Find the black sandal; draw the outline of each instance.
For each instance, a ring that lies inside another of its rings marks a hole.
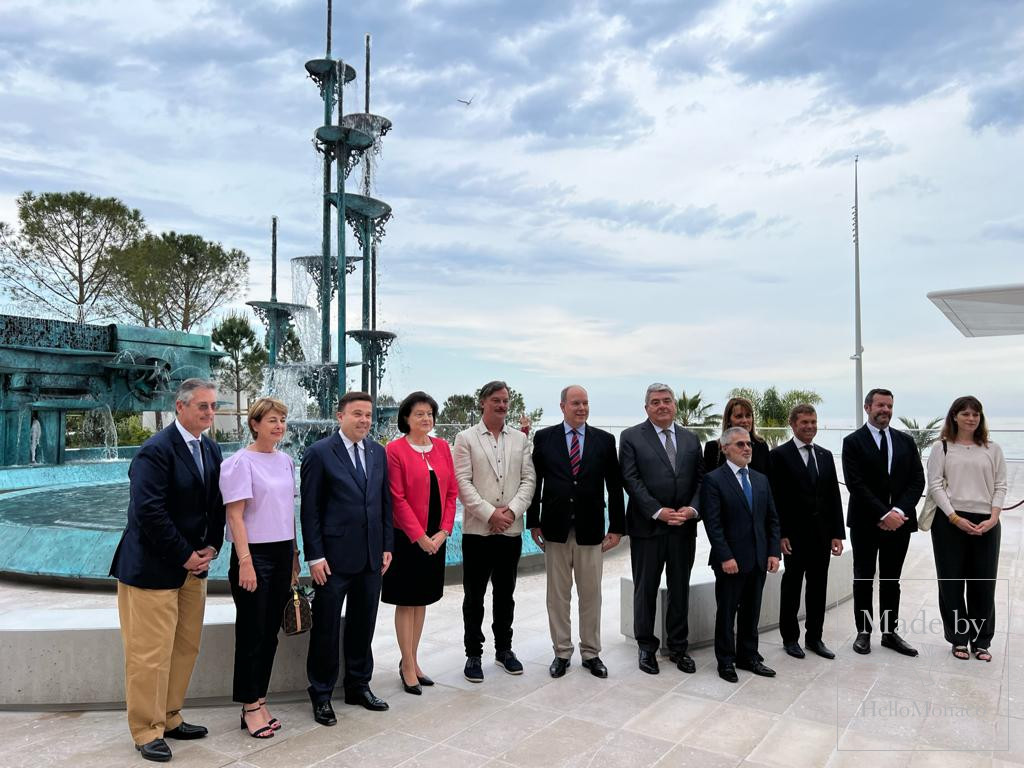
[[[987,662],[991,662],[992,657],[988,649],[984,648],[976,648],[974,652],[975,658],[979,660]]]
[[[240,725],[240,729],[247,731],[251,737],[261,739],[270,738],[274,736],[274,729],[269,725],[263,726],[259,728],[254,732],[249,730],[245,720],[245,713],[259,712],[262,708],[260,705],[252,709],[246,709],[243,704]]]
[[[270,717],[268,721],[268,725],[275,731],[279,730],[283,725],[277,717]],[[259,706],[262,708],[266,708],[266,700],[264,699],[260,701]]]
[[[952,648],[952,655],[959,660],[970,660],[970,651],[968,646],[958,646],[954,645]]]

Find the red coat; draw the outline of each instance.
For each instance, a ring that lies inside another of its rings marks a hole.
[[[428,454],[422,454],[412,448],[404,436],[394,440],[387,445],[388,474],[393,503],[394,526],[414,542],[424,535],[428,519],[430,495],[430,483],[429,470],[425,459],[429,458],[437,480],[442,504],[441,527],[450,536],[453,530],[458,489],[450,446],[442,438],[430,437],[434,447]]]

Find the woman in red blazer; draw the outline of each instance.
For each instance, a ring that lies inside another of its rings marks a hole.
[[[392,496],[395,533],[395,549],[391,566],[384,575],[381,600],[395,606],[395,627],[401,652],[400,673],[404,691],[420,696],[423,686],[434,685],[433,681],[424,674],[417,661],[417,651],[423,629],[426,605],[439,601],[443,592],[446,551],[446,541],[453,529],[458,489],[450,447],[444,440],[430,436],[438,409],[436,401],[423,391],[417,391],[407,396],[400,406],[397,417],[398,428],[404,434],[387,445],[389,483]]]

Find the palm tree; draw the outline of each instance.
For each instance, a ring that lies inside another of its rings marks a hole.
[[[729,392],[729,397],[743,397],[751,401],[754,406],[755,425],[763,431],[762,437],[773,447],[786,440],[789,421],[789,414],[792,408],[803,403],[814,405],[820,404],[823,399],[821,395],[811,390],[790,390],[780,395],[776,387],[772,386],[762,392],[751,388],[735,388]]]
[[[937,417],[928,422],[924,427],[920,427],[915,419],[900,416],[899,419],[908,430],[916,445],[919,455],[937,439],[943,419],[942,417]]]
[[[676,422],[694,432],[700,440],[706,441],[719,426],[721,419],[719,415],[710,413],[716,404],[702,402],[702,392],[698,391],[697,395],[687,396],[685,389],[677,401],[677,413],[675,418]]]

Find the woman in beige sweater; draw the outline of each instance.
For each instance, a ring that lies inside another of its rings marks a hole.
[[[999,518],[1007,490],[1007,469],[1001,448],[989,439],[981,403],[973,395],[956,398],[949,409],[939,442],[932,446],[927,466],[928,488],[938,508],[931,531],[939,588],[939,608],[946,640],[952,644],[955,658],[967,660],[972,650],[977,659],[988,662],[992,659],[989,649],[994,633],[994,598],[1000,543]]]

